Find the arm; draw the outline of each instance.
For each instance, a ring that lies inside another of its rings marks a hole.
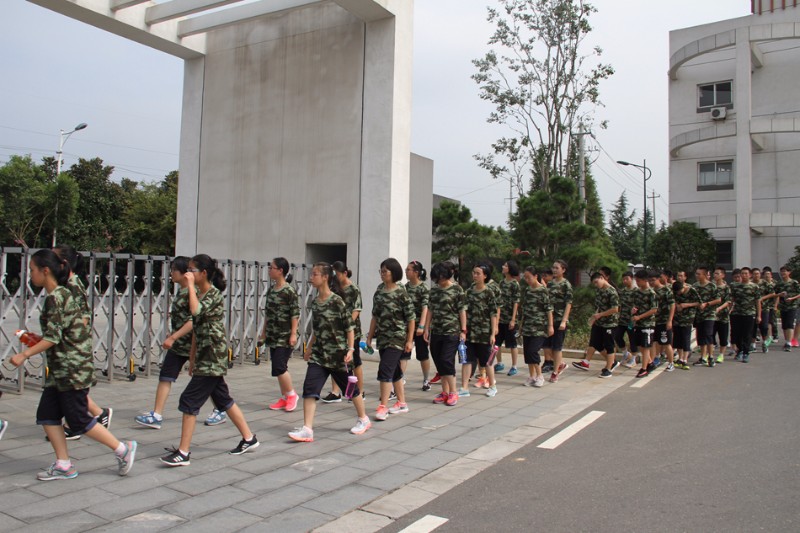
[[[512,315],[509,324],[510,329],[514,329],[517,314],[519,305],[517,301],[513,304],[512,311]]]
[[[547,330],[548,336],[552,336],[554,333],[553,314],[552,310],[547,312],[548,320],[548,328]]]
[[[307,344],[303,355],[304,361],[308,361],[310,358],[312,351],[312,347],[315,341],[315,334],[312,333],[312,334]]]
[[[56,344],[46,340],[40,340],[36,345],[27,348],[21,352],[12,356],[9,360],[13,366],[18,367],[24,363],[28,359],[40,353],[44,352]]]
[[[297,344],[297,331],[299,323],[299,317],[292,317],[291,324],[291,330],[290,337],[289,341],[292,348]]]
[[[374,337],[377,326],[377,319],[373,316],[371,320],[366,340],[366,345],[370,346]]]
[[[409,353],[411,352],[413,345],[413,340],[415,332],[415,321],[413,320],[408,321],[407,335],[404,348],[404,352]]]
[[[461,328],[460,336],[459,337],[461,341],[465,341],[466,339],[467,322],[466,311],[462,309],[459,313],[459,317]]]
[[[196,358],[197,345],[196,340],[196,336],[193,332],[192,339],[190,351],[189,360],[188,373],[191,377],[193,374]]]
[[[673,302],[670,306],[670,310],[668,320],[666,325],[666,329],[668,330],[672,329],[672,323],[674,318],[675,310],[675,303]]]
[[[425,326],[428,310],[427,306],[422,306],[421,316],[418,322],[416,335],[422,335],[424,332]]]
[[[354,342],[354,329],[350,329],[347,333],[347,346],[348,346],[344,360],[345,364],[346,363],[352,362],[354,350],[353,346]]]
[[[170,349],[173,345],[175,341],[181,338],[189,333],[193,331],[193,322],[189,319],[183,326],[176,331],[171,334],[166,338],[162,344],[163,349]]]
[[[564,314],[558,328],[560,330],[565,330],[568,322],[570,313],[572,308],[572,303],[570,302],[571,303],[567,303],[564,312]]]

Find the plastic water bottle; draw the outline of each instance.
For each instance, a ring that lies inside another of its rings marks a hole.
[[[488,358],[487,366],[489,365],[493,365],[496,356],[499,351],[500,348],[496,344],[492,346],[492,348],[489,359]]]
[[[366,341],[362,340],[359,344],[360,349],[366,353],[370,355],[374,354],[374,350],[371,345],[367,345]]]
[[[29,347],[35,346],[38,342],[42,340],[41,336],[32,332],[25,330],[17,330],[15,334],[21,343]]]
[[[468,362],[467,355],[467,348],[465,343],[462,339],[462,341],[460,341],[458,346],[459,362],[461,364],[465,364]]]

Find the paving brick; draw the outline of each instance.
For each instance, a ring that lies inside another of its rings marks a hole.
[[[360,480],[360,484],[378,489],[384,492],[390,491],[403,486],[421,477],[429,471],[404,465],[392,465],[378,472]]]
[[[168,509],[170,513],[189,519],[193,519],[205,516],[220,510],[225,509],[234,505],[256,497],[254,493],[229,486],[223,486],[214,490],[206,492],[198,496],[186,499],[175,504],[169,505]],[[205,519],[200,522],[204,523]]]
[[[392,520],[384,516],[358,510],[349,513],[332,522],[313,530],[313,533],[339,533],[343,531],[356,531],[360,533],[369,533],[378,531],[391,524]]]
[[[186,494],[164,487],[155,487],[142,492],[120,497],[106,503],[100,504],[87,508],[87,511],[111,521],[117,520],[155,508],[168,505],[171,506],[176,502],[187,498]]]
[[[297,483],[298,486],[309,488],[322,492],[327,492],[336,490],[352,482],[360,480],[369,475],[369,472],[349,465],[343,465],[323,473],[309,477]]]
[[[296,485],[292,485],[270,492],[240,503],[235,504],[234,507],[251,514],[266,518],[279,513],[298,506],[305,502],[315,498],[322,494],[318,491]]]
[[[306,502],[302,504],[302,508],[310,509],[336,517],[361,506],[382,495],[382,491],[359,484],[351,483],[336,490],[322,495]]]
[[[311,476],[311,473],[285,466],[270,472],[253,477],[245,481],[235,484],[234,486],[257,494],[267,492],[292,484],[296,483]]]
[[[235,509],[222,509],[210,515],[203,516],[202,520],[191,521],[169,530],[170,532],[181,533],[217,533],[236,532],[241,531],[251,525],[256,524],[260,521],[260,517]],[[267,529],[260,529],[260,531],[270,531]]]
[[[64,515],[79,514],[76,512],[100,503],[111,501],[117,499],[115,495],[106,492],[97,488],[90,488],[72,492],[52,498],[43,499],[39,502],[35,502],[13,508],[4,508],[4,512],[20,520],[27,522],[36,522]],[[68,484],[70,480],[58,480],[51,483],[59,483]]]
[[[162,531],[168,529],[187,521],[182,518],[160,510],[152,510],[143,512],[92,530],[92,533],[104,533],[108,532],[121,533],[137,533],[142,531],[153,532]]]
[[[332,520],[334,516],[301,507],[288,510],[270,517],[241,530],[244,533],[285,532],[292,532],[309,531]],[[191,533],[195,533],[193,529]]]
[[[26,525],[25,522],[23,522],[3,513],[0,513],[0,532],[4,533],[21,528]],[[3,507],[5,507],[5,503],[4,501]]]

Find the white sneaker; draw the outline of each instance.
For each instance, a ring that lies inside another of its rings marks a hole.
[[[360,435],[364,433],[371,428],[371,422],[367,416],[363,420],[359,418],[355,426],[350,429],[351,434]]]
[[[218,425],[227,422],[227,414],[216,409],[215,408],[205,421],[205,425],[210,426]]]
[[[303,426],[302,428],[298,428],[288,434],[291,439],[300,442],[313,442],[313,429]]]
[[[537,387],[538,388],[543,387],[544,383],[544,379],[543,375],[540,376],[534,379],[533,383],[533,387]]]
[[[496,396],[498,391],[497,390],[496,386],[488,388],[485,394],[488,397],[494,397]]]

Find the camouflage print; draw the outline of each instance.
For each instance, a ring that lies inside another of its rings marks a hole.
[[[761,295],[762,297],[771,294],[775,293],[776,280],[770,281],[765,280],[767,279],[761,279],[758,285],[760,289]]]
[[[521,291],[519,282],[514,279],[509,280],[504,280],[500,283],[501,295],[502,293],[501,311],[499,323],[505,324],[509,324],[512,318],[514,305],[519,304]]]
[[[760,292],[758,286],[753,283],[730,283],[731,299],[733,303],[733,309],[730,315],[743,316],[750,316],[755,317],[757,312],[757,302],[760,297]]]
[[[388,348],[395,348],[403,351],[408,334],[408,323],[416,320],[416,316],[411,298],[401,285],[393,290],[389,291],[382,289],[377,290],[373,297],[373,307],[372,314],[376,321],[376,333],[377,347],[381,350]]]
[[[265,329],[266,337],[266,345],[272,348],[293,348],[290,343],[292,327],[292,319],[300,317],[299,301],[297,293],[291,284],[285,283],[279,290],[274,286],[269,288],[266,296],[265,313],[266,325]]]
[[[94,380],[94,370],[91,333],[89,326],[85,325],[83,318],[83,304],[66,286],[58,286],[46,297],[40,316],[40,323],[43,339],[55,344],[46,351],[46,361],[49,371],[45,381],[44,387],[56,387],[59,391],[78,390],[90,388]]]
[[[82,282],[78,276],[73,273],[68,280],[66,286],[75,298],[81,303],[82,311],[82,318],[90,322],[92,317],[88,304],[88,299],[84,284]]]
[[[631,319],[631,310],[633,306],[633,299],[638,289],[635,287],[630,288],[620,287],[618,291],[620,302],[619,324],[627,325]]]
[[[641,290],[637,288],[636,293],[633,299],[633,308],[636,308],[635,316],[641,315],[653,309],[658,307],[656,295],[652,288],[648,288],[645,290]],[[654,327],[656,323],[655,315],[651,315],[650,317],[639,320],[636,324],[637,327],[642,328]]]
[[[619,297],[616,288],[610,285],[604,289],[600,289],[596,290],[595,306],[596,312],[601,313],[609,310],[613,308],[619,308]],[[595,325],[602,328],[613,328],[618,325],[619,317],[619,312],[603,317],[596,320]]]
[[[351,316],[342,298],[335,294],[331,294],[325,301],[320,302],[318,297],[314,299],[311,306],[314,341],[312,348],[311,362],[335,371],[345,371],[344,359],[348,349],[353,347],[348,345],[346,332],[354,330],[355,326]]]
[[[491,279],[486,282],[486,287],[491,290],[494,296],[497,303],[498,310],[502,305],[502,290],[499,284],[492,279]]]
[[[355,326],[354,333],[354,339],[357,341],[363,337],[360,312],[362,311],[363,307],[361,292],[359,288],[354,284],[352,283],[346,287],[342,287],[343,295],[342,297],[345,303],[346,307],[352,318],[352,313],[358,310],[359,314],[357,319],[353,321]]]
[[[411,300],[414,307],[414,311],[417,321],[421,320],[423,308],[427,308],[429,305],[429,288],[425,282],[421,282],[416,286],[412,286],[410,282],[404,285],[405,289]]]
[[[228,348],[224,323],[224,300],[220,291],[212,285],[205,294],[199,297],[199,306],[197,313],[193,314],[193,333],[196,345],[196,353],[193,376],[223,376],[227,373],[228,359]]]
[[[465,292],[456,282],[446,288],[442,288],[437,284],[430,290],[429,311],[431,315],[431,322],[430,333],[441,335],[460,335],[461,327],[459,316],[460,311],[466,311],[466,303]]]
[[[656,314],[655,323],[658,325],[666,324],[669,320],[670,308],[675,302],[673,292],[669,286],[663,286],[660,288],[655,290],[658,306],[658,311]]]
[[[559,282],[554,279],[547,283],[547,288],[549,292],[550,301],[553,306],[554,325],[557,330],[563,318],[567,304],[571,304],[573,300],[573,289],[571,283],[565,279]]]
[[[698,307],[692,307],[679,310],[676,305],[676,309],[673,322],[674,325],[691,327],[693,325],[697,312]],[[688,290],[687,290],[674,294],[676,304],[699,303],[701,302],[700,297],[695,287],[687,284]]]
[[[467,316],[468,342],[479,344],[489,344],[491,335],[493,331],[492,324],[492,319],[496,314],[498,303],[492,290],[486,285],[483,290],[479,291],[475,287],[471,287],[467,292],[466,296],[467,308]]]
[[[704,285],[702,285],[698,282],[693,285],[699,297],[699,301],[702,303],[706,303],[715,300],[719,297],[717,287],[715,283],[709,282]],[[697,309],[696,314],[697,320],[701,321],[716,320],[716,306],[712,305],[707,307],[703,310]]]
[[[791,278],[785,283],[782,279],[776,283],[775,290],[776,293],[780,293],[787,292],[786,296],[790,298],[800,294],[800,282]],[[800,304],[800,299],[788,302],[783,297],[779,297],[779,311],[787,311],[793,309],[797,309]]]
[[[522,291],[521,299],[520,314],[521,326],[520,330],[522,335],[526,337],[548,337],[548,313],[553,312],[553,306],[550,301],[549,291],[546,287],[542,286],[535,289],[526,284]]]
[[[188,322],[192,320],[191,312],[189,307],[188,288],[180,288],[171,305],[170,312],[171,331],[176,332]],[[175,354],[188,357],[190,354],[192,334],[191,332],[174,341],[171,349]]]
[[[717,308],[722,305],[731,301],[731,293],[730,286],[727,284],[721,286],[717,286],[717,294],[721,301]],[[716,321],[723,323],[728,323],[730,320],[730,305],[724,309],[716,313]]]

